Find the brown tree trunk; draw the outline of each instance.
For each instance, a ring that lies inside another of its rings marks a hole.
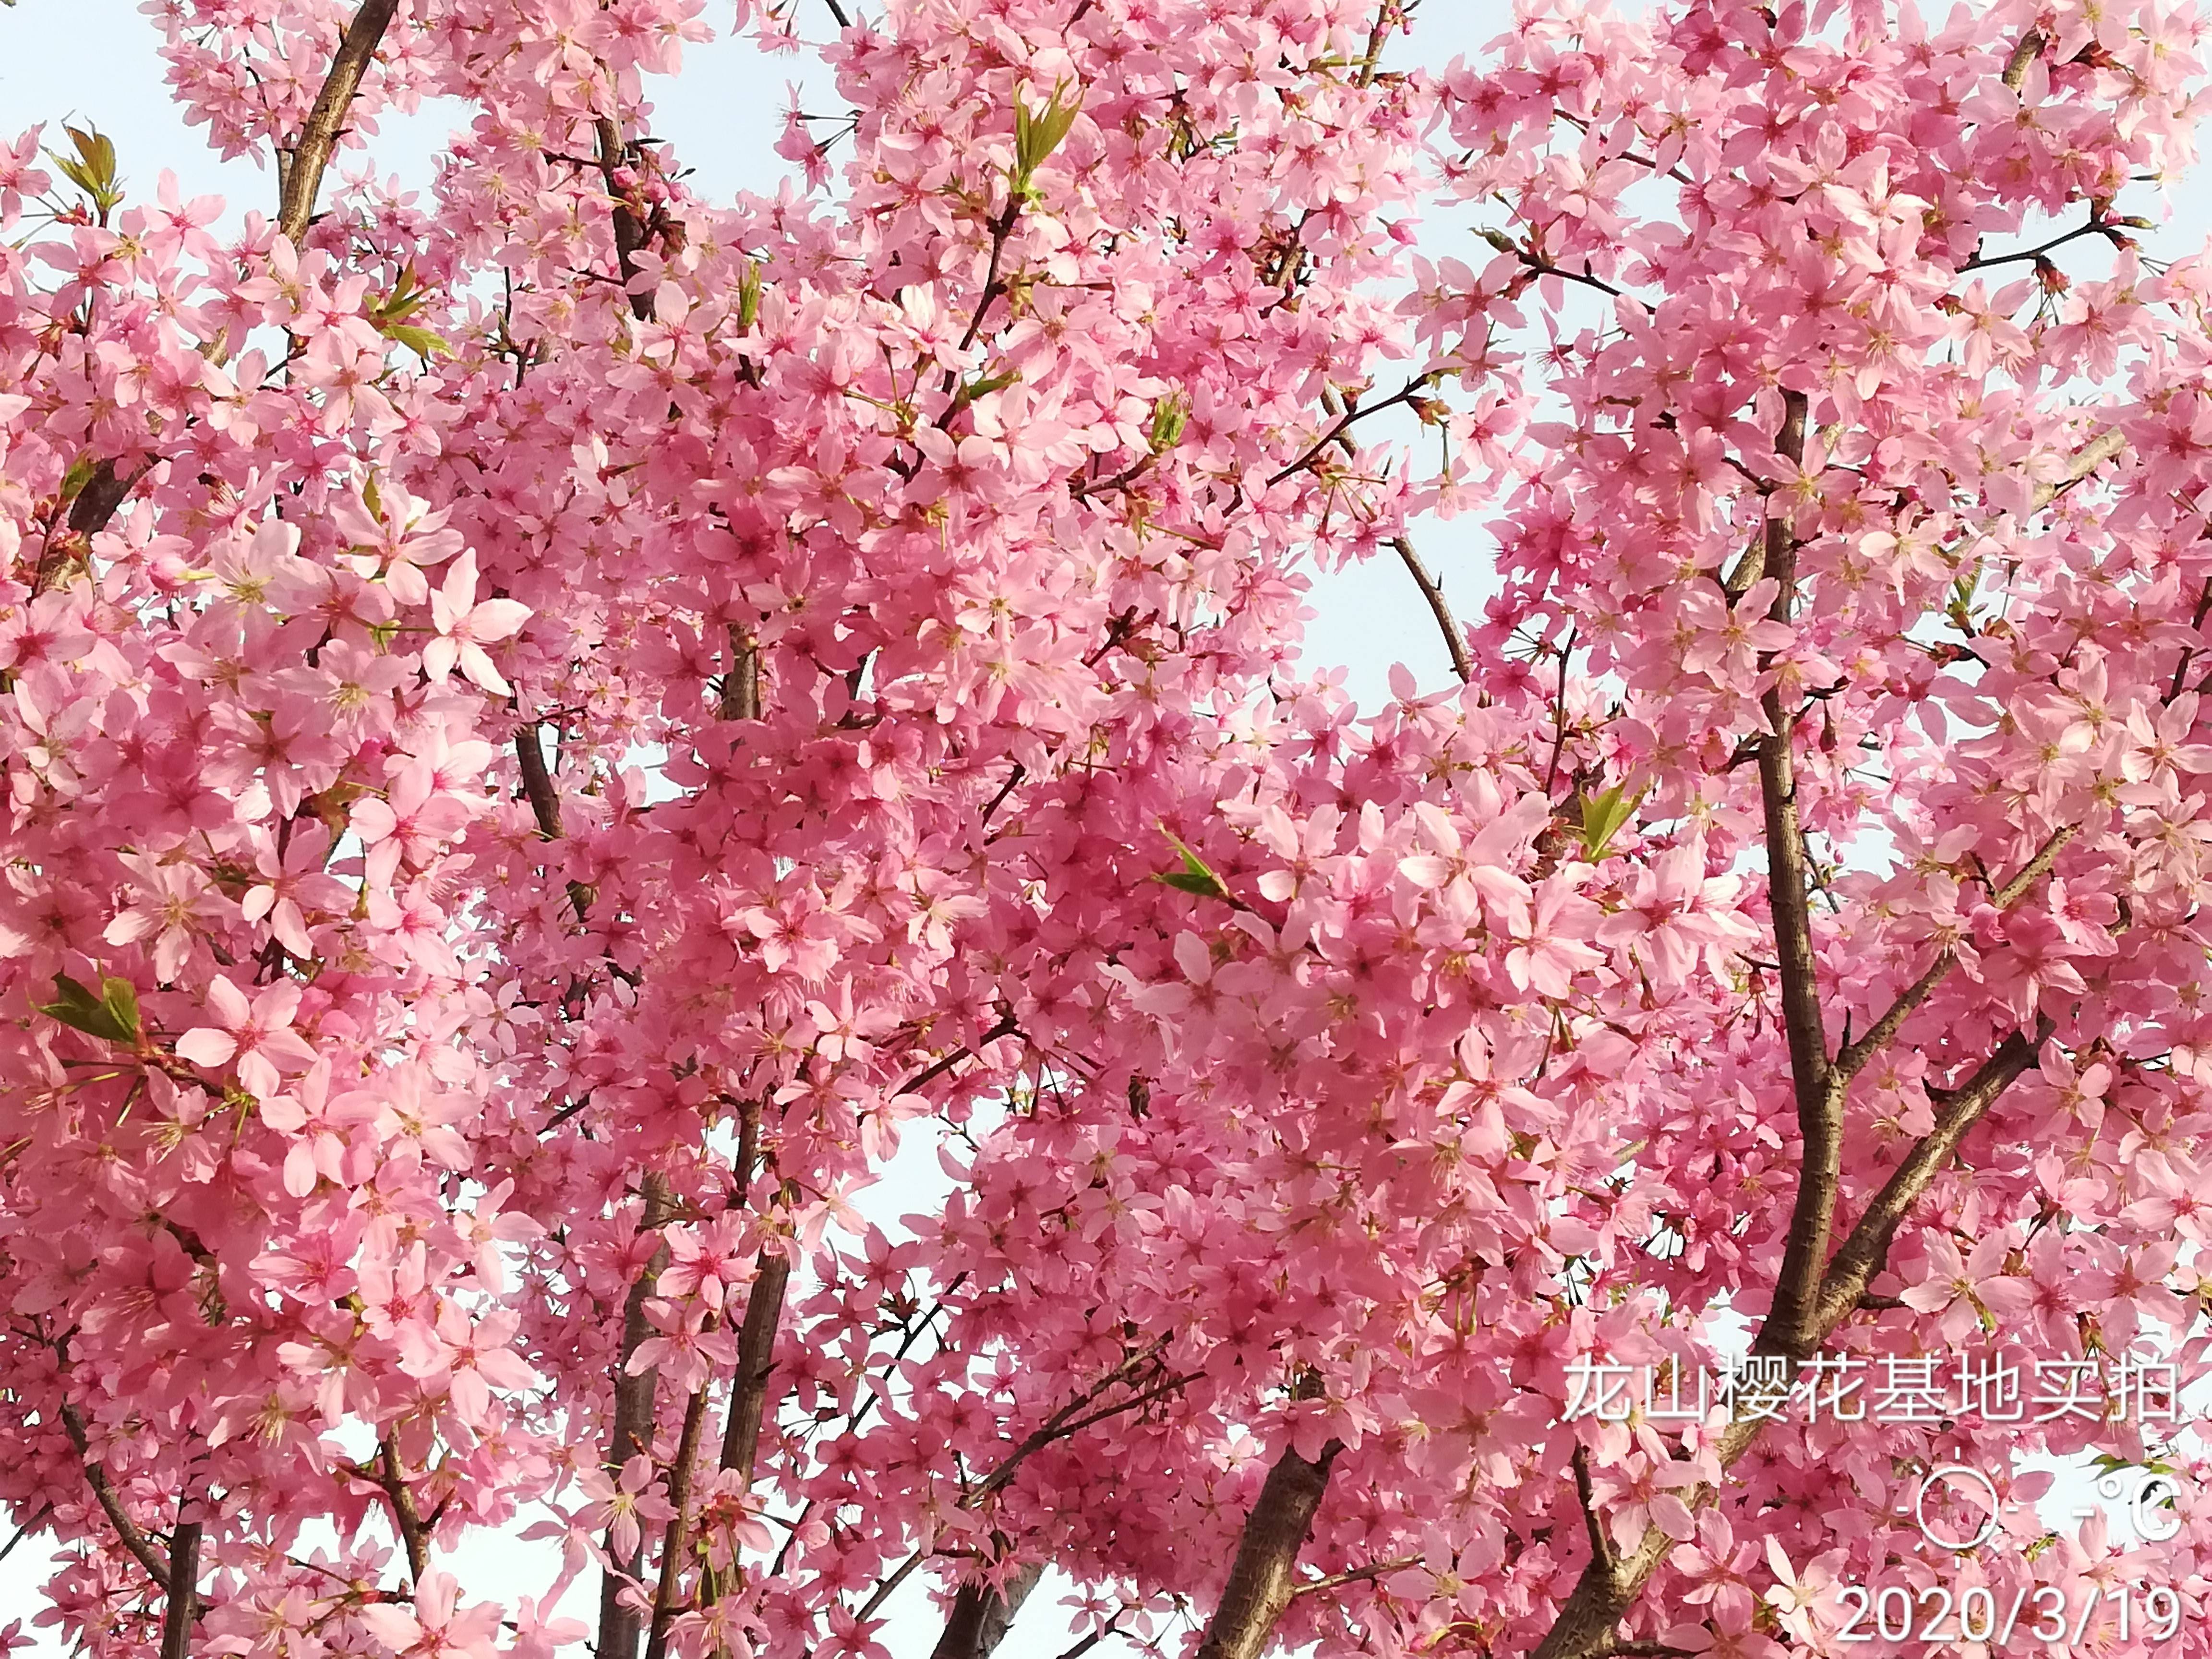
[[[1042,1562],[1019,1568],[999,1590],[977,1583],[963,1584],[957,1595],[946,1626],[933,1650],[931,1659],[989,1659],[1008,1632],[1016,1615],[1042,1576]]]
[[[658,1249],[628,1294],[614,1379],[615,1415],[605,1460],[608,1473],[616,1476],[631,1456],[651,1452],[659,1374],[653,1369],[630,1376],[628,1363],[651,1333],[644,1306],[667,1259],[665,1247]],[[642,1537],[638,1546],[603,1576],[597,1659],[635,1659],[641,1628],[640,1612],[619,1601],[620,1589],[642,1572]],[[653,1231],[666,1223],[669,1204],[666,1178],[654,1173],[645,1176],[641,1231]]]
[[[1194,1659],[1259,1659],[1294,1594],[1296,1565],[1342,1444],[1333,1438],[1322,1449],[1319,1460],[1309,1461],[1286,1448],[1270,1471],[1246,1523],[1230,1577]]]
[[[198,1609],[197,1585],[203,1524],[197,1521],[188,1522],[179,1520],[172,1534],[167,1602],[162,1629],[161,1659],[188,1659],[192,1626]]]

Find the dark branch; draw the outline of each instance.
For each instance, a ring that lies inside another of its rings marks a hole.
[[[1846,1083],[1887,1048],[1910,1014],[1925,1001],[1957,963],[1956,947],[1946,947],[1917,981],[1899,996],[1864,1035],[1844,1047],[1836,1059],[1833,1070],[1839,1082]],[[2058,854],[2076,834],[2076,828],[2069,824],[2053,832],[2017,875],[1991,896],[1994,908],[2001,911],[2009,908],[2039,878],[2048,872]]]
[[[1279,483],[1310,466],[1331,446],[1340,443],[1354,422],[1395,406],[1410,404],[1423,394],[1433,382],[1433,377],[1425,375],[1410,383],[1380,403],[1348,409],[1323,435],[1312,443],[1297,459],[1269,477],[1270,485]]]
[[[1459,627],[1437,580],[1424,564],[1407,538],[1399,536],[1391,544],[1412,574],[1443,635],[1455,672],[1463,684],[1473,679],[1473,666],[1462,631]]]
[[[64,1401],[59,1411],[65,1431],[78,1455],[96,1498],[123,1543],[159,1588],[167,1592],[171,1584],[169,1564],[162,1559],[143,1531],[130,1517],[100,1462],[92,1458],[88,1431],[82,1414],[74,1404]]]
[[[1617,1583],[1620,1565],[1616,1549],[1607,1533],[1595,1498],[1587,1446],[1577,1442],[1570,1458],[1577,1496],[1591,1553],[1591,1569],[1608,1583]]]
[[[1270,1470],[1245,1524],[1228,1581],[1194,1659],[1260,1659],[1282,1616],[1298,1591],[1295,1568],[1343,1443],[1333,1438],[1325,1443],[1317,1460],[1309,1461],[1287,1446]]]
[[[2036,1063],[2040,1042],[2054,1027],[2047,1018],[2040,1022],[2034,1039],[2019,1031],[2006,1038],[1964,1085],[1943,1099],[1938,1123],[1911,1148],[1871,1202],[1828,1267],[1820,1297],[1820,1325],[1822,1337],[1858,1305],[1869,1282],[1881,1270],[1896,1230],[1968,1133],[2009,1085]]]
[[[666,1523],[660,1548],[659,1571],[646,1650],[646,1659],[664,1659],[671,1626],[678,1610],[678,1595],[684,1554],[689,1544],[692,1479],[708,1402],[708,1390],[703,1385],[693,1392],[688,1402],[674,1464],[670,1473],[668,1502],[673,1512]]]
[[[1802,1343],[1829,1239],[1838,1188],[1841,1142],[1841,1090],[1830,1067],[1810,927],[1810,882],[1797,798],[1794,757],[1795,711],[1784,708],[1779,687],[1770,687],[1761,699],[1768,728],[1759,748],[1759,763],[1767,858],[1769,896],[1795,1099],[1803,1147],[1800,1183],[1769,1323]],[[1770,498],[1764,569],[1778,584],[1769,617],[1783,624],[1792,622],[1796,600],[1797,542],[1787,517]],[[1808,406],[1804,393],[1784,392],[1784,419],[1776,441],[1776,451],[1792,464],[1802,463]]]
[[[403,1542],[409,1564],[410,1582],[419,1583],[428,1566],[428,1530],[417,1509],[399,1460],[395,1436],[387,1432],[380,1443],[375,1484],[385,1492]]]
[[[169,1580],[162,1628],[161,1659],[189,1659],[192,1627],[198,1611],[197,1585],[203,1523],[198,1521],[179,1521],[172,1533],[168,1565]]]
[[[1017,1567],[998,1589],[975,1580],[960,1585],[945,1629],[933,1651],[931,1659],[990,1659],[1010,1630],[1014,1618],[1042,1578],[1045,1564],[1036,1561]]]
[[[629,1290],[625,1301],[622,1338],[613,1369],[615,1413],[605,1462],[611,1474],[617,1476],[631,1456],[649,1454],[658,1382],[657,1369],[630,1375],[629,1361],[652,1333],[644,1306],[667,1259],[665,1245],[659,1245]],[[611,1525],[605,1547],[620,1570],[603,1574],[598,1659],[634,1659],[641,1624],[638,1612],[620,1598],[623,1578],[636,1579],[641,1569],[642,1541],[624,1558],[617,1554]],[[671,1206],[666,1178],[656,1172],[645,1176],[640,1234],[655,1231],[667,1222]]]

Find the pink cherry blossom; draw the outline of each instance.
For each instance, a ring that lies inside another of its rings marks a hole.
[[[218,975],[207,983],[206,1006],[219,1024],[194,1027],[176,1038],[175,1051],[179,1058],[211,1070],[229,1066],[236,1072],[240,1084],[258,1099],[265,1100],[279,1092],[284,1073],[301,1072],[316,1063],[316,1050],[292,1024],[301,1002],[301,987],[291,982],[278,982],[249,996],[226,977]]]
[[[2160,6],[1533,3],[1463,58],[1444,11],[1370,0],[911,0],[862,9],[672,0],[163,0],[148,11],[178,117],[266,183],[223,211],[76,120],[0,142],[0,1504],[44,1568],[31,1627],[101,1659],[187,1647],[242,1659],[761,1659],[885,1651],[1415,1656],[1841,1652],[1851,1588],[2197,1586],[2212,1570],[2196,1425],[2104,1409],[1851,1415],[1850,1382],[1917,1359],[1966,1389],[2201,1374],[2212,1006],[2203,894],[2212,864],[2212,264],[2162,222],[2196,163],[2205,22]],[[2174,1468],[2174,1536],[2136,1548],[2097,1523],[2045,1540],[2018,1455]],[[656,117],[666,79],[804,69],[769,173],[725,169]],[[1939,1562],[1904,1522],[1936,1462],[1990,1469],[2006,1513],[1984,1546]],[[1745,1334],[1790,1410],[1764,1424],[1697,1391]],[[454,114],[434,167],[393,183],[379,124],[425,108]],[[2194,1613],[2166,1644],[2114,1621],[2075,1644],[2119,1659],[2205,1650]],[[1626,1412],[1565,1420],[1593,1365],[1631,1372]]]

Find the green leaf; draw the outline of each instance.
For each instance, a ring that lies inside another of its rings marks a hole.
[[[135,986],[130,980],[108,975],[103,979],[101,1002],[118,1026],[127,1034],[124,1040],[136,1043],[139,1039],[142,1028],[140,1010]]]
[[[1155,401],[1148,429],[1148,443],[1152,454],[1158,455],[1173,448],[1180,440],[1186,425],[1189,410],[1188,399],[1182,392],[1167,393]]]
[[[394,323],[382,325],[380,331],[388,338],[414,352],[427,363],[434,356],[452,356],[453,348],[441,337],[430,330],[404,324]]]
[[[739,275],[738,321],[740,331],[750,331],[757,320],[761,292],[761,278],[757,264],[746,258]]]
[[[1235,903],[1233,896],[1218,875],[1193,850],[1162,824],[1162,831],[1182,859],[1182,869],[1158,875],[1155,879],[1175,889],[1200,896],[1212,897]]]
[[[1021,377],[1018,370],[1010,369],[993,375],[980,377],[968,382],[964,389],[969,401],[1004,389],[1018,381]]]
[[[1169,886],[1202,896],[1226,896],[1216,878],[1206,873],[1186,871],[1162,873],[1155,878]]]
[[[90,482],[97,471],[97,464],[89,454],[81,457],[71,466],[64,476],[60,488],[59,499],[64,504],[73,501]]]
[[[382,330],[386,325],[403,321],[421,307],[428,295],[418,285],[411,264],[404,267],[390,295],[371,297],[367,313],[374,324]]]
[[[1036,168],[1052,155],[1066,137],[1081,106],[1080,88],[1073,99],[1066,99],[1067,82],[1056,83],[1053,95],[1042,111],[1032,114],[1026,104],[1018,98],[1016,110],[1017,184],[1025,189]]]
[[[135,988],[129,981],[111,977],[104,979],[100,994],[65,975],[56,974],[57,1001],[40,1006],[39,1011],[63,1024],[103,1040],[135,1044],[139,1040],[141,1024]]]
[[[94,129],[85,130],[64,126],[77,152],[74,159],[51,150],[47,153],[64,175],[91,197],[102,221],[123,197],[116,174],[117,155],[112,141]]]
[[[1613,836],[1630,821],[1644,797],[1643,790],[1630,797],[1623,786],[1616,786],[1596,795],[1580,794],[1583,848],[1586,861],[1595,863],[1606,856]]]
[[[948,419],[980,398],[1001,390],[1018,381],[1021,377],[1018,370],[1007,370],[994,375],[980,376],[962,384],[952,401],[945,418]]]

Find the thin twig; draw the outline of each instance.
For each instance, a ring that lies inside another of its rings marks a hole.
[[[2087,223],[2067,231],[2033,248],[2001,255],[1987,256],[1977,255],[1960,266],[1961,271],[1985,269],[2012,263],[2043,259],[2050,253],[2074,240],[2092,234],[2115,235],[2115,228],[2106,223],[2093,209],[2092,216]]]
[[[1351,408],[1322,436],[1315,441],[1297,459],[1269,477],[1270,485],[1280,483],[1310,466],[1318,457],[1342,437],[1356,422],[1395,406],[1408,404],[1422,394],[1432,384],[1432,377],[1425,375],[1410,383],[1380,403]]]
[[[1119,1627],[1120,1613],[1116,1613],[1114,1618],[1066,1649],[1058,1656],[1056,1659],[1080,1659],[1105,1639],[1121,1633]]]
[[[1425,1558],[1419,1556],[1410,1556],[1387,1561],[1378,1562],[1300,1583],[1292,1594],[1298,1597],[1337,1588],[1352,1583],[1368,1581],[1392,1573],[1420,1566]]]
[[[1414,580],[1443,634],[1455,672],[1463,684],[1473,678],[1473,665],[1462,633],[1450,609],[1439,583],[1418,556],[1409,538],[1402,536],[1394,538],[1391,544]]]
[[[49,1499],[40,1510],[20,1527],[6,1546],[0,1548],[0,1562],[3,1562],[22,1541],[54,1513],[54,1504]]]
[[[963,354],[974,344],[990,306],[1001,291],[1000,270],[1005,249],[1020,213],[1023,198],[1010,185],[1008,199],[1001,212],[988,222],[992,239],[984,286],[981,296],[959,345],[958,351]],[[957,373],[948,371],[948,389],[957,379]]]

